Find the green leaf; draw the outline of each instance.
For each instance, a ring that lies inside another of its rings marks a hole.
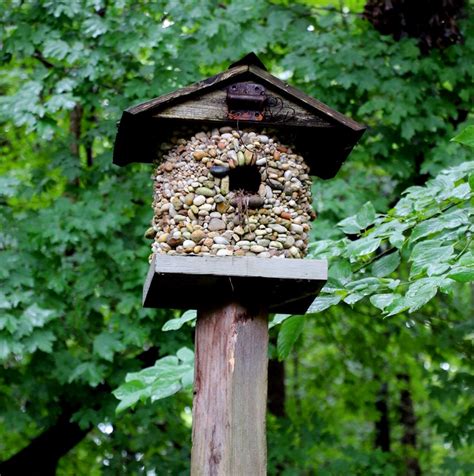
[[[107,32],[107,26],[103,19],[101,19],[98,15],[94,15],[83,22],[83,32],[87,35],[95,38]]]
[[[95,337],[93,344],[93,352],[97,355],[108,361],[113,361],[114,353],[124,351],[125,346],[121,339],[119,335],[111,333],[104,332]]]
[[[272,320],[269,324],[269,329],[270,329],[280,324],[288,318],[291,317],[291,314],[275,314],[274,318]]]
[[[439,278],[423,278],[418,280],[411,284],[406,294],[405,299],[406,304],[409,306],[409,313],[413,312],[417,310],[432,299],[436,295],[439,286],[441,282]]]
[[[120,402],[116,409],[116,413],[119,413],[128,408],[132,406],[140,400],[145,400],[150,394],[150,390],[143,382],[139,381],[131,381],[123,384],[112,392],[115,397],[120,400]]]
[[[461,131],[458,135],[451,139],[453,141],[460,143],[469,147],[474,147],[474,125],[470,125]]]
[[[350,263],[346,260],[338,260],[335,264],[331,265],[329,269],[329,278],[337,280],[338,283],[344,284],[351,280],[352,272]]]
[[[469,223],[469,214],[467,210],[455,210],[442,215],[419,223],[414,229],[410,238],[411,243],[417,241],[421,238],[431,235],[445,229],[454,229],[460,227],[465,224]]]
[[[451,272],[446,276],[458,282],[462,282],[462,283],[474,281],[474,268],[470,267],[461,267],[457,268],[453,268]]]
[[[343,296],[339,295],[319,295],[315,300],[308,309],[306,314],[313,314],[321,312],[326,309],[334,305],[338,304],[341,300]]]
[[[440,246],[438,240],[429,240],[418,243],[413,249],[410,259],[413,262],[410,275],[415,276],[428,268],[432,264],[437,263],[437,264],[448,261],[454,255],[454,249],[452,245],[444,246]]]
[[[9,340],[2,338],[0,338],[0,361],[5,359],[9,356],[12,351],[11,347],[9,343]]]
[[[398,294],[394,294],[394,297],[391,303],[387,305],[384,309],[384,314],[388,317],[392,316],[405,311],[409,309],[409,305],[406,301],[405,297]]]
[[[69,51],[69,45],[62,40],[47,40],[44,45],[43,53],[45,57],[49,57],[54,58],[58,60],[63,60]]]
[[[197,316],[197,311],[193,310],[187,310],[183,315],[178,318],[171,319],[164,324],[162,330],[166,332],[166,331],[177,330],[181,328],[185,323],[195,321]]]
[[[151,402],[154,402],[160,399],[162,399],[172,395],[178,392],[182,387],[181,382],[168,382],[164,380],[159,380],[151,386],[150,390],[150,394]]]
[[[372,272],[374,276],[379,277],[384,277],[389,275],[397,269],[400,263],[400,253],[396,251],[380,258],[373,263],[372,268]]]
[[[386,293],[384,294],[376,294],[370,297],[370,301],[372,305],[383,311],[387,306],[391,305],[394,300],[396,296],[392,293]]]
[[[400,232],[395,232],[389,236],[389,240],[390,244],[398,249],[402,248],[402,247],[405,242],[405,236]]]
[[[181,350],[180,348],[176,354],[179,359],[184,362],[188,363],[192,363],[194,360],[194,352],[191,350],[185,347],[181,348]]]
[[[125,383],[118,387],[113,393],[121,401],[116,410],[117,414],[133,405],[140,400],[144,401],[149,398],[153,402],[170,396],[182,389],[192,385],[194,369],[194,353],[189,349],[184,347],[178,350],[176,356],[166,356],[156,361],[154,366],[142,370],[138,372],[128,373],[125,378]]]
[[[360,229],[366,229],[370,225],[374,223],[376,219],[376,214],[375,209],[371,202],[367,202],[362,206],[361,210],[357,213],[356,217],[356,221],[360,227]]]
[[[343,232],[347,234],[359,234],[361,228],[358,222],[357,221],[355,216],[351,216],[341,221],[337,224],[338,228],[339,226]]]
[[[53,342],[57,340],[55,335],[51,331],[41,330],[36,331],[22,342],[27,352],[32,353],[38,349],[44,352],[51,353],[53,348]]]
[[[376,213],[374,208],[371,202],[368,202],[363,205],[358,213],[354,216],[349,217],[339,222],[338,225],[346,234],[359,234],[361,230],[363,230],[375,222],[376,218]]]
[[[382,240],[379,238],[365,237],[354,241],[349,244],[347,248],[347,252],[352,262],[357,261],[361,256],[365,256],[377,250],[380,245]]]
[[[288,356],[297,340],[303,330],[305,321],[303,316],[292,316],[283,323],[281,327],[278,335],[277,344],[277,348],[278,356],[279,360],[284,360]]]

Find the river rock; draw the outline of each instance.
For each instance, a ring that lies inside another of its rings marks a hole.
[[[209,223],[208,228],[211,231],[217,231],[224,230],[226,226],[224,221],[222,219],[216,218],[212,218]]]
[[[183,243],[183,248],[186,250],[193,250],[196,245],[194,241],[192,240],[185,240]]]
[[[202,195],[206,197],[212,197],[217,193],[214,191],[207,187],[199,187],[195,190],[198,195]]]
[[[198,207],[202,205],[206,202],[206,197],[203,195],[197,195],[193,200],[193,204]]]
[[[293,152],[290,146],[281,144],[271,131],[265,130],[258,134],[251,130],[239,130],[228,126],[220,128],[198,130],[187,136],[179,131],[159,147],[158,164],[153,174],[154,185],[153,224],[145,233],[152,241],[152,253],[166,253],[174,255],[189,253],[224,256],[230,255],[281,258],[302,258],[306,254],[310,221],[315,216],[312,210],[311,181],[308,167],[301,156]],[[243,170],[234,182],[234,169],[241,166],[250,171],[252,166],[256,167],[260,175],[260,183],[252,184],[252,190],[247,190]],[[234,200],[237,188],[243,192],[243,200]]]
[[[192,239],[194,243],[200,243],[201,241],[205,236],[205,235],[204,231],[200,229],[195,229],[191,234],[191,239]]]

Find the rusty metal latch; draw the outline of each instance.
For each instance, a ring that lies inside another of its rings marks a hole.
[[[262,121],[264,118],[264,110],[267,97],[265,88],[262,85],[250,82],[240,82],[229,85],[227,89],[227,96],[226,100],[228,108],[228,119],[241,120]]]

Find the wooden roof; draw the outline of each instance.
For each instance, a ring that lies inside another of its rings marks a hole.
[[[262,121],[239,121],[238,128],[256,128],[254,129],[271,128],[276,129],[289,136],[300,154],[304,157],[310,167],[312,174],[326,179],[334,176],[366,128],[362,125],[268,73],[257,56],[252,53],[232,65],[228,70],[209,78],[137,105],[124,111],[118,127],[114,150],[113,162],[118,165],[125,165],[132,162],[152,162],[156,156],[157,146],[169,138],[174,129],[183,125],[199,125],[203,123],[219,127],[225,125],[237,126],[236,120],[229,120],[226,99],[228,85],[238,82],[251,81],[262,85],[271,99],[273,106],[266,112]]]

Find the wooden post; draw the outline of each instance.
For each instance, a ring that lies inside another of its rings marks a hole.
[[[316,260],[260,258],[248,256],[238,257],[234,256],[224,257],[158,255],[153,258],[143,291],[144,307],[182,309],[198,309],[195,343],[195,371],[193,417],[193,442],[191,468],[191,476],[266,476],[266,446],[265,425],[267,390],[268,312],[304,314],[327,279],[327,262]],[[213,308],[208,307],[211,300]]]
[[[266,476],[266,446],[265,425],[267,392],[268,340],[267,309],[252,310],[237,302],[232,302],[210,310],[199,311],[196,329],[195,350],[195,372],[193,418],[193,440],[191,470],[191,476]]]

